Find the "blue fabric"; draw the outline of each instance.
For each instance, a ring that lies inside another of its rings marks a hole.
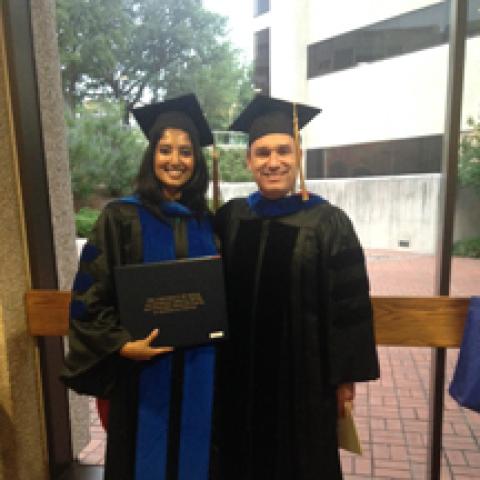
[[[138,424],[137,430],[135,474],[136,480],[164,480],[167,462],[168,428],[170,403],[172,354],[167,354],[150,361],[141,371],[139,381]],[[142,230],[143,249],[144,263],[175,259],[175,253],[173,231],[169,225],[160,221],[144,208],[139,205],[138,211]],[[136,203],[133,198],[131,203]]]
[[[171,201],[169,202],[164,202],[162,205],[162,211],[166,214],[172,216],[192,216],[192,212],[185,206],[177,202]]]
[[[212,415],[215,350],[213,346],[207,345],[186,350],[184,361],[184,375],[181,426],[180,440],[178,480],[207,480],[209,472],[210,439]],[[209,222],[205,219],[201,221],[191,218],[188,222],[188,233],[189,257],[197,257],[217,254]]]
[[[468,316],[465,324],[464,333],[455,371],[449,390],[450,395],[462,406],[478,412],[480,412],[480,297],[472,297],[469,306]]]
[[[96,259],[100,253],[99,249],[93,245],[87,242],[84,246],[81,253],[80,257],[80,261],[83,262],[89,263]]]
[[[297,194],[285,197],[275,200],[268,199],[261,195],[258,191],[251,194],[247,197],[247,202],[250,208],[258,215],[262,217],[272,217],[289,215],[297,212],[301,210],[308,209],[316,205],[327,202],[325,199],[317,195],[309,193],[309,198],[307,201],[303,201],[301,195]]]
[[[140,221],[142,229],[143,253],[145,263],[155,262],[175,259],[175,250],[173,230],[167,223],[159,221],[155,216],[140,206],[139,211]]]
[[[178,480],[208,480],[212,412],[215,351],[213,346],[203,346],[184,350],[184,361],[183,395],[181,409],[181,421]],[[135,476],[135,480],[177,480],[166,478],[171,382],[172,354],[167,354],[150,361],[142,370],[139,381],[139,397]],[[174,235],[171,226],[155,217],[142,206],[136,197],[127,197],[121,201],[137,204],[142,230],[144,259],[145,263],[175,259]],[[190,258],[217,254],[210,225],[208,219],[196,220],[185,206],[175,202],[165,202],[162,206],[163,213],[170,216],[187,216],[188,254]]]
[[[213,395],[213,391],[215,356],[214,346],[203,346],[197,348],[189,349],[185,354],[184,381],[183,393],[178,478],[180,480],[207,480],[209,476],[209,464]]]
[[[72,290],[80,294],[85,293],[94,283],[94,279],[89,273],[80,271],[76,274],[73,285]]]
[[[137,205],[141,205],[141,203],[137,195],[132,195],[128,196],[125,196],[120,199],[121,202],[126,203],[132,203]]]
[[[151,361],[141,370],[139,382],[138,422],[136,448],[135,473],[135,480],[166,480],[167,455],[169,423],[171,378],[172,355],[168,354]]]
[[[188,217],[193,215],[190,209],[184,205],[180,203],[173,201],[164,201],[161,205],[161,209],[166,215],[173,216],[186,216]],[[121,198],[122,203],[129,203],[141,206],[143,205],[137,195],[132,195]]]
[[[80,300],[75,299],[70,302],[70,316],[71,318],[80,319],[87,313],[87,308],[85,303]]]

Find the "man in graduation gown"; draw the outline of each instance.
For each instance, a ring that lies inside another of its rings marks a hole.
[[[213,478],[233,480],[334,480],[342,478],[338,452],[336,427],[338,415],[343,415],[343,403],[354,398],[354,383],[379,378],[379,369],[372,324],[372,310],[363,251],[350,221],[345,213],[318,196],[303,191],[303,196],[293,193],[300,165],[293,119],[294,108],[291,103],[258,95],[233,124],[231,129],[249,133],[248,166],[260,190],[247,198],[235,199],[223,206],[216,215],[215,228],[222,242],[227,284],[227,296],[230,325],[230,342],[224,346],[218,359],[216,402],[218,406],[213,442],[217,454]],[[296,104],[300,129],[320,111],[311,107]]]

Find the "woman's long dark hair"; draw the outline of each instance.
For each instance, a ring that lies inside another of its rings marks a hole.
[[[136,185],[135,192],[143,202],[157,207],[165,200],[162,194],[163,188],[163,183],[155,176],[154,163],[155,151],[159,140],[163,135],[164,131],[170,127],[161,125],[157,127],[154,126],[149,136],[149,144],[144,154],[135,182]],[[181,197],[179,201],[197,214],[201,214],[207,212],[208,208],[205,196],[208,186],[208,175],[206,162],[201,149],[197,133],[192,131],[186,130],[190,138],[193,147],[194,169],[191,177],[185,185],[181,187]]]

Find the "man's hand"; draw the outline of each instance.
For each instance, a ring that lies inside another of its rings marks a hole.
[[[355,395],[355,383],[347,383],[345,384],[340,384],[337,388],[337,401],[338,417],[345,417],[345,402],[353,402]]]
[[[173,347],[151,347],[150,344],[158,335],[158,329],[155,329],[144,339],[128,342],[123,345],[119,352],[121,356],[133,360],[140,361],[149,360],[155,356],[171,352],[173,351]]]

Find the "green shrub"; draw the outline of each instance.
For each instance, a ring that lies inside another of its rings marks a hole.
[[[224,149],[218,147],[219,159],[220,181],[231,182],[241,182],[252,181],[252,176],[246,165],[246,147],[241,147],[237,148]],[[205,153],[211,179],[212,176],[212,168],[211,151],[208,149]]]
[[[466,134],[462,136],[460,143],[458,173],[461,185],[473,187],[480,196],[480,122],[476,121],[472,118],[469,118],[467,122],[470,129]]]
[[[120,105],[106,102],[91,102],[85,105],[77,107],[75,111],[66,110],[71,177],[75,204],[80,205],[87,203],[92,194],[100,189],[104,191],[108,197],[125,195],[131,192],[134,178],[138,170],[146,143],[140,130],[124,124]]]
[[[92,209],[87,207],[83,207],[76,213],[75,218],[77,236],[84,238],[88,236],[100,213],[100,210]]]
[[[480,238],[469,238],[471,239],[462,240],[455,243],[453,247],[453,254],[456,256],[476,258],[480,258]]]

